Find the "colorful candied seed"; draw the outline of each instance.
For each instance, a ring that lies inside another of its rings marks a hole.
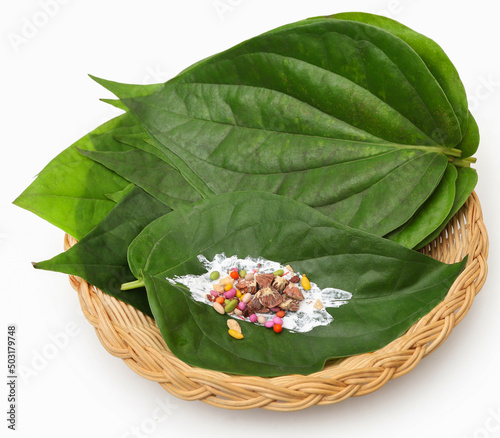
[[[226,304],[224,309],[226,313],[230,313],[231,312],[237,307],[238,301],[237,299],[232,299]]]
[[[231,288],[223,294],[226,299],[233,299],[236,295],[237,291],[235,290],[237,289]]]
[[[241,301],[245,303],[246,305],[252,298],[252,294],[248,293],[247,293],[242,296]]]
[[[214,302],[213,305],[214,310],[218,312],[218,313],[223,315],[225,312],[225,310],[223,306],[218,302]]]
[[[274,324],[273,327],[274,332],[277,333],[281,333],[283,328],[282,329],[282,325],[278,324]]]
[[[236,331],[240,333],[242,333],[241,327],[240,326],[238,322],[234,319],[233,318],[229,318],[227,321],[228,330],[229,329],[231,329]]]
[[[283,325],[283,321],[280,317],[276,316],[273,319],[274,324],[276,324]]]
[[[228,330],[229,335],[238,340],[243,339],[243,334],[235,330],[231,329]]]
[[[307,275],[303,274],[301,280],[301,284],[302,286],[306,291],[311,289],[311,285],[309,279],[305,276]]]

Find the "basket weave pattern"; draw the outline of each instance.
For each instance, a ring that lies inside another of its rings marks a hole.
[[[385,347],[372,353],[354,356],[326,366],[322,371],[305,376],[292,375],[270,378],[246,376],[237,376],[190,366],[174,356],[165,344],[154,320],[132,307],[102,292],[79,277],[70,276],[70,283],[77,292],[84,315],[93,326],[101,343],[109,353],[123,360],[133,371],[147,379],[157,382],[170,393],[184,400],[200,400],[214,406],[230,409],[249,409],[258,407],[278,411],[292,411],[304,409],[314,405],[326,405],[336,403],[351,397],[364,395],[379,389],[389,381],[408,373],[425,357],[440,346],[464,317],[470,308],[476,295],[483,286],[487,273],[488,237],[483,221],[481,207],[477,196],[474,192],[460,211],[448,224],[439,237],[421,251],[447,264],[457,262],[468,254],[467,266],[454,283],[445,299],[428,314],[417,322],[403,335]],[[66,234],[65,249],[73,245],[75,240]]]

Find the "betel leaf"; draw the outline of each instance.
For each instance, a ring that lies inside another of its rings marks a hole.
[[[153,148],[151,139],[143,136],[147,134],[115,135],[111,141],[99,136],[99,142],[94,142],[95,151],[79,151],[85,155],[102,164],[132,182],[174,209],[183,203],[194,202],[201,199],[201,195],[183,179],[180,173],[164,161],[164,156]],[[410,220],[397,229],[385,236],[406,246],[412,248],[422,240],[422,235],[427,235],[434,231],[448,215],[454,200],[456,169],[453,165],[448,164],[445,174],[433,193]]]
[[[120,290],[121,284],[134,279],[127,262],[127,250],[129,245],[138,234],[151,222],[159,217],[168,213],[170,209],[141,189],[136,187],[125,196],[96,227],[71,248],[49,260],[33,264],[35,268],[60,272],[81,277],[104,292],[135,307],[146,314],[152,315],[144,288],[138,288],[131,292],[124,292]]]
[[[210,197],[190,207],[184,207],[158,219],[145,228],[129,247],[128,259],[132,271],[137,278],[144,280],[153,315],[168,346],[177,357],[189,364],[230,373],[267,376],[295,373],[306,374],[322,369],[326,360],[376,350],[398,337],[444,298],[452,283],[464,267],[465,262],[447,265],[390,241],[343,225],[307,206],[291,199],[267,193],[251,192],[237,192]],[[208,305],[194,301],[186,287],[169,281],[177,275],[200,274],[205,272],[197,256],[201,254],[210,259],[223,252],[227,255],[262,257],[292,266],[297,272],[306,273],[320,288],[333,287],[352,292],[352,299],[338,309],[327,309],[334,319],[328,326],[317,327],[307,333],[291,333],[285,330],[279,335],[261,326],[241,321],[244,340],[237,341],[227,334],[226,317],[217,313]]]
[[[455,198],[451,209],[446,218],[442,222],[438,228],[425,239],[417,245],[416,244],[415,249],[419,249],[430,243],[435,239],[436,239],[452,218],[466,202],[477,183],[478,179],[477,173],[474,169],[468,168],[460,168],[458,171],[458,175],[456,181]]]
[[[79,149],[80,153],[105,166],[147,192],[171,208],[201,200],[201,196],[182,176],[178,171],[165,161],[152,153],[145,152],[156,148],[147,143],[148,135],[142,128],[132,127],[127,127],[111,132],[109,136],[90,137],[94,144],[92,150]],[[140,144],[143,150],[139,149]]]
[[[450,102],[441,82],[437,80],[417,52],[396,35],[365,23],[325,18],[288,26],[256,37],[196,64],[153,92],[137,96],[124,85],[98,80],[118,96],[137,117],[169,160],[196,189],[205,195],[252,189],[268,191],[301,201],[346,224],[382,236],[405,224],[432,194],[442,178],[448,163],[447,156],[460,155],[461,151],[454,148],[463,140],[461,117]],[[417,240],[426,238],[425,230],[421,234]]]
[[[133,190],[135,186],[133,183],[129,183],[123,190],[113,193],[105,194],[106,197],[116,203],[117,203],[122,200],[125,196]]]
[[[462,151],[461,157],[464,158],[471,157],[477,150],[479,145],[480,139],[479,129],[477,123],[472,115],[469,110],[468,117],[468,126],[462,141],[458,144],[456,148]]]
[[[406,43],[418,54],[440,86],[446,95],[460,124],[462,134],[466,130],[468,122],[468,105],[463,85],[456,69],[440,46],[433,40],[394,20],[383,16],[360,12],[344,12],[336,14],[330,16],[329,18],[355,21],[364,23],[382,29],[395,35]]]
[[[118,128],[138,124],[135,118],[129,114],[123,114],[107,122],[83,137],[58,155],[43,169],[37,177],[13,203],[36,214],[79,240],[96,226],[109,212],[116,204],[113,199],[129,185],[128,181],[105,167],[78,153],[77,148],[93,149],[92,142],[90,136],[102,136]]]
[[[479,132],[477,124],[469,110],[464,87],[456,69],[441,47],[433,40],[392,19],[382,16],[360,12],[345,12],[330,16],[330,18],[358,21],[378,27],[392,33],[407,43],[422,59],[445,93],[452,106],[461,126],[462,140],[456,147],[462,151],[461,158],[471,157],[477,150],[479,143]]]
[[[437,187],[433,193],[411,219],[400,227],[387,235],[385,237],[397,242],[409,248],[413,248],[420,243],[422,233],[429,235],[439,228],[450,212],[454,202],[457,174],[457,169],[452,164],[448,164],[445,174]]]

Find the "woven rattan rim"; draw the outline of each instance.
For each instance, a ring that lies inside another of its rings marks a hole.
[[[292,375],[270,378],[232,375],[193,367],[176,358],[166,346],[154,320],[132,307],[104,293],[80,278],[70,275],[71,285],[78,293],[82,310],[87,319],[94,327],[100,342],[109,353],[120,358],[135,372],[145,378],[157,382],[171,394],[185,400],[200,400],[214,406],[230,409],[240,409],[261,408],[278,411],[292,411],[304,409],[314,405],[325,405],[337,403],[350,397],[368,394],[380,388],[390,380],[404,375],[413,369],[419,362],[442,344],[469,310],[476,295],[482,287],[487,275],[488,238],[478,197],[473,192],[464,206],[448,224],[439,237],[422,251],[438,260],[448,263],[456,262],[468,255],[467,266],[452,286],[445,300],[410,328],[408,332],[385,347],[372,353],[357,355],[327,366],[322,371],[306,376]],[[76,241],[66,234],[65,249],[73,245]]]

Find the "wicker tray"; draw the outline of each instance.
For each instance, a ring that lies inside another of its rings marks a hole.
[[[488,239],[477,194],[473,193],[460,211],[449,223],[438,238],[422,251],[434,258],[447,263],[457,262],[468,254],[467,266],[454,283],[445,299],[428,314],[411,327],[408,332],[385,347],[372,353],[354,356],[325,367],[322,371],[306,376],[292,375],[270,378],[231,375],[190,366],[175,357],[164,342],[154,320],[132,307],[107,295],[78,277],[70,276],[71,285],[78,293],[84,315],[93,326],[101,343],[110,354],[120,358],[134,371],[147,379],[157,382],[170,393],[184,400],[200,400],[211,405],[229,409],[248,409],[257,407],[279,411],[291,411],[304,409],[314,405],[326,405],[336,403],[353,396],[361,396],[379,389],[390,380],[404,375],[413,369],[419,361],[440,346],[469,310],[476,295],[483,286],[487,273]],[[66,234],[65,250],[76,241]]]

